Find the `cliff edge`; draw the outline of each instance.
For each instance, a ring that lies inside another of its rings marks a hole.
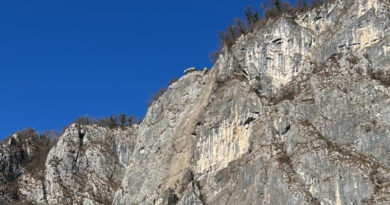
[[[390,2],[386,0],[357,0],[353,1],[334,1],[295,15],[285,15],[268,21],[251,32],[238,38],[230,49],[224,48],[211,70],[192,70],[171,85],[164,94],[151,104],[142,122],[124,129],[75,124],[69,126],[48,153],[45,164],[39,177],[30,173],[18,154],[22,152],[24,157],[34,157],[29,140],[17,140],[17,134],[2,142],[0,153],[0,196],[4,204],[19,201],[41,204],[113,204],[117,205],[140,204],[278,204],[390,204]],[[8,186],[11,182],[16,186],[10,193]]]

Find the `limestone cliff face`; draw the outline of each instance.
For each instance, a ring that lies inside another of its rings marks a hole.
[[[45,190],[47,194],[45,200],[50,204],[111,204],[115,191],[120,187],[120,183],[123,177],[123,173],[129,161],[128,157],[132,152],[134,145],[134,134],[138,128],[135,127],[124,130],[120,129],[112,130],[95,126],[81,126],[73,123],[63,134],[56,146],[49,152],[46,162],[46,171]]]
[[[0,203],[4,203],[7,201],[15,201],[20,199],[19,197],[20,187],[18,183],[21,177],[27,178],[31,175],[28,173],[24,173],[23,168],[27,166],[29,161],[36,155],[36,137],[37,137],[35,132],[31,130],[26,130],[21,137],[20,133],[14,134],[2,142],[0,149],[0,193],[1,197],[0,199]],[[30,184],[42,192],[42,187],[37,188],[38,185],[34,182]]]
[[[40,204],[183,204],[390,204],[390,2],[385,0],[357,0],[353,1],[335,1],[293,17],[286,16],[268,22],[251,33],[240,37],[230,50],[224,50],[211,70],[194,71],[188,72],[178,81],[172,84],[162,96],[150,106],[141,124],[125,129],[111,129],[90,125],[71,124],[47,156],[43,179],[28,175],[23,167],[14,168],[7,142],[2,145],[0,161],[17,174],[19,195],[24,199]],[[2,191],[0,196],[7,201],[16,200]]]

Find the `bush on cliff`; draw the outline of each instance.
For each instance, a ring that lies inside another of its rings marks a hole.
[[[217,60],[222,49],[222,48],[226,47],[229,51],[238,38],[242,35],[252,32],[255,28],[260,27],[265,24],[269,20],[273,20],[278,18],[286,14],[293,15],[298,12],[303,12],[307,10],[321,5],[331,0],[312,0],[308,1],[304,0],[296,0],[295,6],[291,6],[288,1],[280,0],[270,0],[268,1],[263,1],[260,5],[260,11],[254,11],[250,6],[246,8],[244,13],[245,17],[244,21],[238,18],[235,19],[233,24],[228,25],[225,31],[221,31],[217,34],[220,40],[220,45],[218,50],[210,53],[209,58],[213,63]]]

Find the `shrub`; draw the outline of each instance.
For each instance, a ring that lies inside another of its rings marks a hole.
[[[309,7],[308,3],[304,0],[297,0],[295,5],[296,5],[297,8],[301,10],[305,10],[309,8]]]
[[[128,124],[132,125],[130,124],[136,124],[137,122],[136,121],[136,117],[132,116],[129,116],[127,120]]]
[[[195,184],[198,188],[200,190],[202,190],[202,188],[201,184],[199,180],[197,180],[196,179]]]
[[[11,144],[9,146],[9,159],[7,156],[3,162],[2,166],[0,169],[0,173],[2,177],[1,181],[2,183],[2,194],[9,197],[8,199],[13,201],[13,204],[28,204],[23,201],[24,196],[21,193],[19,189],[20,177],[23,172],[30,175],[36,179],[40,180],[43,184],[46,158],[49,151],[56,142],[58,135],[58,131],[46,131],[40,134],[36,132],[31,128],[27,128],[16,133],[17,137],[16,139],[12,136],[4,140],[11,140]],[[0,204],[8,204],[0,199]]]
[[[44,180],[44,176],[45,164],[48,153],[50,150],[56,143],[60,135],[61,134],[57,131],[53,130],[47,130],[42,133],[38,134],[35,131],[31,130],[35,133],[34,135],[35,139],[33,140],[35,141],[33,154],[31,160],[27,163],[26,168],[27,173],[29,173],[38,179]],[[17,135],[20,136],[20,134]]]
[[[168,80],[167,86],[164,88],[160,88],[157,92],[152,94],[150,97],[147,102],[147,108],[148,108],[156,101],[166,92],[168,87],[179,80],[177,77],[173,77],[169,82]]]
[[[225,46],[229,49],[230,49],[238,38],[242,35],[244,35],[253,30],[256,24],[259,20],[259,16],[258,12],[254,11],[253,11],[252,7],[247,7],[244,13],[246,18],[246,22],[238,18],[235,18],[234,23],[235,24],[228,25],[226,31],[221,31],[219,32],[220,44],[220,49]],[[219,55],[219,51],[218,51],[213,54],[213,60]]]
[[[257,22],[260,20],[258,12],[254,11],[253,11],[252,7],[248,6],[245,10],[244,14],[246,19],[246,25],[247,23],[246,31],[241,32],[244,34],[246,34],[248,32],[252,32]],[[237,24],[239,19],[236,18],[236,24]],[[241,24],[244,24],[245,26],[245,22]]]
[[[280,17],[282,14],[287,13],[293,13],[294,11],[295,10],[291,7],[290,6],[289,2],[284,2],[280,0],[272,0],[268,3],[270,4],[263,3],[262,6],[261,5],[263,15],[266,20],[268,19],[272,19]]]
[[[122,114],[118,115],[115,115],[107,117],[103,117],[97,120],[98,119],[87,117],[89,116],[81,117],[78,118],[73,122],[80,125],[96,125],[102,127],[107,127],[111,129],[119,127],[125,128],[123,127],[134,125],[132,124],[137,124],[141,121],[136,119],[138,118],[132,115],[126,118],[126,114]]]
[[[124,127],[127,122],[126,115],[124,114],[120,114],[120,119],[121,127]]]
[[[217,51],[212,51],[209,55],[209,60],[213,63],[215,63],[218,59],[220,54],[221,54],[220,50],[215,50]]]
[[[117,118],[114,116],[112,116],[108,118],[108,126],[111,130],[112,129],[116,127],[118,127]]]
[[[153,93],[147,103],[147,107],[149,108],[153,103],[159,99],[159,97],[160,97],[166,92],[166,88],[161,88],[155,93]]]
[[[179,78],[177,78],[176,76],[174,77],[170,80],[168,82],[167,87],[168,87],[179,80]]]
[[[94,120],[89,120],[91,119],[87,116],[83,116],[85,117],[79,117],[73,122],[76,123],[80,125],[89,125],[94,122],[92,121]]]
[[[359,59],[355,56],[351,56],[353,57],[347,58],[347,59],[350,64],[356,65],[357,64]]]
[[[269,0],[267,4],[265,0],[260,7],[263,15],[261,19],[258,11],[254,11],[251,7],[247,7],[244,12],[245,20],[242,20],[238,18],[234,19],[234,23],[227,26],[226,31],[220,31],[218,34],[220,42],[220,45],[217,51],[210,53],[209,58],[211,62],[215,63],[218,58],[222,48],[226,47],[229,51],[235,42],[241,35],[245,35],[253,31],[257,26],[261,25],[260,22],[266,22],[267,20],[274,19],[278,18],[284,14],[289,14],[291,15],[297,12],[301,12],[323,4],[331,0],[311,0],[309,4],[306,0],[297,0],[295,7],[290,6],[289,1],[277,0]]]

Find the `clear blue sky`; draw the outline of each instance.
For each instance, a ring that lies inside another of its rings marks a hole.
[[[243,11],[246,5],[259,6],[260,0],[145,0],[49,0],[45,1],[13,0],[11,1],[0,1],[0,138],[4,138],[15,131],[30,126],[39,131],[47,129],[61,129],[79,116],[101,117],[120,113],[133,114],[142,118],[146,110],[146,102],[151,94],[164,86],[174,76],[180,77],[184,69],[193,66],[198,68],[211,67],[208,57],[209,53],[218,47],[217,31],[222,30],[236,17],[242,17]]]

